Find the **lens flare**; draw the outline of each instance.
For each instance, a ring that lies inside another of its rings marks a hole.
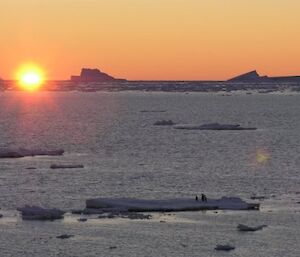
[[[265,150],[259,149],[258,151],[257,149],[256,156],[256,162],[259,164],[264,164],[268,162],[270,158],[270,154]]]
[[[27,91],[35,91],[41,88],[41,87],[45,81],[45,77],[44,73],[42,69],[35,65],[29,64],[27,64],[22,66],[19,70],[17,74],[17,78],[20,88]]]

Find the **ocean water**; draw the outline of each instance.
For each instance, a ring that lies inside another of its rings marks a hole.
[[[84,93],[76,92],[42,92],[34,94],[18,92],[0,93],[0,147],[19,147],[52,149],[63,148],[65,152],[64,156],[48,157],[29,157],[17,159],[0,159],[0,211],[4,216],[0,221],[0,256],[204,256],[268,256],[300,256],[300,177],[299,173],[300,157],[300,94],[234,94],[230,96],[199,93],[103,92]],[[85,223],[77,222],[78,216],[67,214],[64,220],[52,222],[22,221],[16,209],[27,204],[45,207],[56,207],[67,211],[83,208],[88,197],[130,197],[152,199],[191,197],[204,193],[209,197],[237,196],[249,201],[252,195],[264,196],[260,211],[193,212],[165,214],[155,214],[152,220],[130,220],[122,219],[102,220],[92,217]],[[243,126],[258,127],[256,131],[199,131],[177,130],[169,126],[152,126],[155,121],[169,118],[179,124],[228,123],[238,123]],[[240,223],[251,225],[269,225],[264,230],[251,233],[239,233],[235,227]],[[83,164],[85,169],[50,170],[50,164]],[[229,253],[214,251],[216,244],[232,243],[237,249]],[[75,235],[72,239],[61,240],[54,237],[66,233]]]

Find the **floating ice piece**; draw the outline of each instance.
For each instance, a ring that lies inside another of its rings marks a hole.
[[[265,227],[267,227],[267,225],[263,225],[254,227],[250,227],[242,224],[239,224],[237,227],[239,231],[248,232],[252,232],[256,231],[261,230]]]
[[[91,211],[97,209],[100,211],[118,211],[141,212],[161,212],[184,211],[213,210],[219,209],[222,210],[259,210],[259,204],[255,203],[248,203],[239,198],[222,197],[221,199],[208,199],[208,202],[197,201],[194,199],[178,199],[156,200],[130,199],[132,198],[102,198],[90,199],[86,200],[86,209]]]
[[[63,234],[63,235],[58,236],[55,238],[62,239],[68,239],[72,237],[74,237],[74,235]]]
[[[40,149],[33,149],[17,148],[15,149],[4,148],[0,149],[0,158],[19,158],[29,156],[42,156],[46,155],[51,156],[56,156],[63,155],[64,151],[65,150],[59,149],[52,150]]]
[[[121,218],[135,220],[143,220],[147,219],[147,220],[152,218],[152,215],[146,215],[141,213],[129,212],[112,212],[110,213],[105,213],[98,216],[99,219],[112,218]]]
[[[87,218],[79,218],[78,221],[81,222],[86,222],[87,220]]]
[[[49,220],[62,219],[65,212],[58,209],[45,209],[40,207],[34,206],[27,206],[26,204],[26,206],[22,208],[18,208],[19,211],[21,211],[22,217],[22,219],[27,220]]]
[[[73,169],[80,168],[84,168],[84,165],[71,165],[57,164],[53,164],[49,167],[52,169]]]
[[[154,125],[159,126],[171,126],[176,124],[171,120],[158,120],[160,121],[156,121],[154,124]]]
[[[165,110],[142,110],[139,112],[144,113],[163,113],[167,111]]]
[[[242,127],[238,124],[223,124],[215,123],[211,123],[209,124],[197,125],[189,124],[175,125],[174,128],[176,129],[195,130],[255,130],[258,128],[250,127]]]
[[[230,251],[235,249],[235,247],[230,245],[217,245],[215,248],[215,250]]]
[[[263,200],[267,198],[264,196],[260,196],[254,195],[250,197],[250,199],[255,200]]]

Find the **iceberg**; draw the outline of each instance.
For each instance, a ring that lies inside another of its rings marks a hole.
[[[0,158],[20,158],[30,156],[46,156],[44,155],[51,156],[58,156],[63,155],[64,151],[65,150],[59,149],[50,150],[42,149],[31,149],[21,148],[11,149],[7,148],[3,148],[1,149],[0,150]]]
[[[259,210],[259,204],[255,203],[248,203],[239,198],[233,197],[223,197],[220,199],[208,199],[207,202],[197,201],[194,199],[189,198],[177,199],[155,200],[150,200],[127,198],[100,198],[90,199],[86,200],[86,206],[85,213],[97,213],[98,210],[99,213],[107,211],[110,212],[116,211],[117,212],[169,212],[188,211],[211,210]]]
[[[20,211],[22,215],[22,219],[25,220],[49,220],[62,219],[65,212],[61,210],[55,208],[53,209],[46,209],[36,206],[27,206],[20,208],[18,208],[18,211]]]
[[[120,82],[124,82],[127,80],[123,79],[117,79],[103,72],[98,69],[82,68],[81,70],[81,74],[78,76],[71,76],[71,81],[74,82],[112,82],[116,81]]]
[[[210,123],[208,124],[199,125],[189,124],[175,125],[174,128],[176,129],[195,130],[255,130],[258,128],[252,127],[241,127],[241,125],[237,124],[224,124],[214,123]]]

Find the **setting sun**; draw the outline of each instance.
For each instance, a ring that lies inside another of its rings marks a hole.
[[[41,87],[45,80],[44,71],[43,73],[42,69],[34,65],[25,65],[19,69],[19,71],[17,75],[17,79],[21,88],[28,91],[33,91],[37,90]]]

